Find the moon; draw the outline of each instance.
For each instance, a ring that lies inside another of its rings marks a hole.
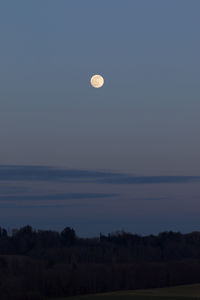
[[[104,84],[104,79],[101,75],[97,74],[96,74],[92,76],[90,80],[91,85],[95,88],[101,88]]]

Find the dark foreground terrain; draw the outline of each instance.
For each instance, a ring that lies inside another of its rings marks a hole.
[[[146,291],[131,292],[127,290],[159,288],[163,287],[200,283],[200,232],[185,234],[174,232],[163,232],[156,236],[152,235],[144,237],[137,235],[120,231],[105,236],[101,234],[95,238],[78,238],[73,229],[67,227],[61,232],[41,230],[33,230],[29,225],[17,230],[13,230],[12,234],[8,235],[5,229],[0,228],[0,300],[31,300],[54,299],[73,296],[103,293],[119,290],[125,291],[126,297],[143,300],[145,296],[150,300],[155,294],[146,295]],[[124,299],[123,291],[115,294],[91,296],[105,299],[110,298]],[[184,292],[183,296],[192,297],[190,288],[190,295]],[[164,297],[174,297],[177,295],[167,294]]]
[[[124,300],[122,299],[133,300],[178,300],[182,299],[185,300],[200,299],[200,284],[195,284],[197,285],[189,285],[172,287],[146,290],[124,291],[108,293],[103,294],[99,294],[84,296],[69,297],[65,298],[60,298],[59,300],[90,300],[94,299],[95,300],[108,299],[112,300],[113,299]],[[59,299],[52,299],[54,300],[58,300]]]
[[[200,284],[195,284],[197,285],[190,285],[180,286],[165,288],[154,289],[144,290],[126,291],[114,292],[102,294],[98,294],[83,296],[70,297],[57,299],[52,299],[55,300],[90,300],[94,299],[95,300],[99,300],[103,299],[108,300],[116,299],[121,300],[125,299],[130,300],[181,300],[181,299],[185,300],[200,299]]]

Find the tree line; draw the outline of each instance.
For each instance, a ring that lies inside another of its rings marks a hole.
[[[38,300],[83,294],[96,293],[119,290],[160,287],[182,284],[200,283],[200,232],[193,232],[186,235],[179,232],[163,232],[157,235],[142,236],[126,232],[122,230],[105,235],[100,233],[99,237],[91,238],[82,238],[77,236],[74,228],[66,227],[60,232],[49,230],[35,230],[28,225],[19,229],[12,230],[12,235],[7,233],[6,229],[0,227],[0,300]]]

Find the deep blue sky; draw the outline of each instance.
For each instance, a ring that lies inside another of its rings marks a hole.
[[[200,176],[199,154],[200,150],[199,130],[200,126],[200,20],[199,16],[200,4],[199,0],[137,0],[75,0],[71,1],[41,0],[2,0],[0,6],[0,165],[31,166],[43,166],[69,168],[78,172],[82,170],[114,172],[132,174],[136,176]],[[60,228],[65,225],[72,225],[81,234],[98,234],[101,229],[107,231],[122,228],[141,233],[172,229],[186,231],[198,229],[198,219],[195,212],[200,208],[198,203],[200,186],[198,182],[149,182],[114,184],[101,182],[96,184],[90,182],[68,183],[53,181],[44,183],[42,179],[26,182],[12,179],[13,168],[6,178],[0,176],[0,217],[4,226],[17,226],[30,223],[38,227]],[[90,78],[95,72],[104,75],[105,85],[100,89],[94,89],[89,85]],[[47,198],[56,197],[60,193],[64,194],[54,208]],[[83,193],[78,201],[69,193]],[[30,201],[25,205],[25,198],[19,199],[24,194]],[[37,201],[31,198],[35,192]],[[96,194],[103,193],[102,199]],[[14,193],[16,198],[8,198]],[[66,205],[63,196],[70,204]],[[16,174],[20,174],[20,170],[16,169]],[[41,198],[41,193],[47,195]],[[144,199],[151,199],[150,203]],[[30,206],[34,202],[35,207]]]

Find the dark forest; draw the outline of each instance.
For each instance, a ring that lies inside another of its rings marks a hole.
[[[187,234],[182,234],[178,232],[163,232],[157,235],[142,236],[125,232],[123,230],[93,238],[79,238],[73,228],[67,227],[61,232],[49,230],[35,230],[29,225],[22,228],[13,230],[9,236],[6,229],[0,228],[0,300],[40,300],[66,296],[104,292],[118,290],[149,288],[171,286],[175,285],[196,283],[200,282],[200,232],[194,232]]]

